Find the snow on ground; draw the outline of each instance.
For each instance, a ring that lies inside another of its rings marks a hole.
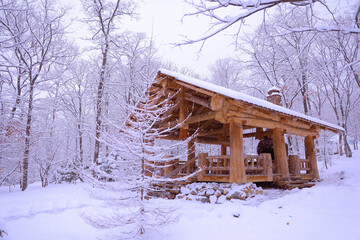
[[[360,152],[356,151],[351,159],[344,158],[333,159],[333,165],[328,170],[322,169],[320,174],[323,180],[314,187],[307,189],[280,190],[266,189],[264,193],[246,201],[237,200],[223,204],[207,204],[182,200],[167,200],[161,199],[151,200],[153,205],[167,206],[176,209],[173,214],[177,216],[177,222],[160,227],[157,231],[148,231],[144,239],[158,240],[163,239],[169,240],[230,239],[239,238],[248,240],[255,239],[339,239],[356,240],[360,239],[360,230],[359,226],[360,214]],[[4,239],[18,240],[33,239],[104,239],[114,239],[107,234],[115,231],[99,229],[87,224],[80,214],[90,210],[106,208],[108,203],[93,198],[84,184],[72,185],[74,184],[52,185],[43,189],[38,183],[32,185],[24,192],[17,191],[9,192],[7,188],[0,188],[0,229],[4,229],[8,234]]]

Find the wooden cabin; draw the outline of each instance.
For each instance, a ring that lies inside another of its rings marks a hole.
[[[181,140],[196,134],[194,138],[188,143],[188,161],[175,163],[163,170],[163,178],[174,178],[190,175],[189,181],[207,181],[237,183],[256,182],[281,182],[285,183],[297,181],[303,181],[319,179],[319,174],[314,140],[318,137],[321,130],[327,130],[337,133],[344,130],[338,126],[294,111],[280,106],[279,93],[276,88],[270,89],[267,101],[197,79],[186,76],[164,69],[160,69],[149,91],[165,98],[172,95],[173,108],[170,113],[161,124],[165,126],[181,124],[163,139]],[[245,155],[243,143],[244,138],[254,138],[261,140],[265,138],[272,139],[273,149],[273,158],[269,152],[258,155]],[[297,156],[293,155],[288,156],[285,141],[284,134],[291,134],[304,137],[305,153],[305,158],[301,159]],[[205,152],[195,154],[195,143],[215,144],[221,146],[221,155],[213,156]]]

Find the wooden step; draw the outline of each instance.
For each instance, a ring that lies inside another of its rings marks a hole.
[[[279,185],[295,184],[302,184],[310,182],[307,180],[284,180],[275,182],[278,186]]]
[[[275,184],[279,186],[280,188],[285,189],[291,190],[292,189],[297,188],[301,189],[302,188],[307,188],[311,187],[315,185],[315,183],[309,183],[309,180],[301,180],[297,179],[295,180],[283,180],[275,182]]]
[[[313,183],[306,183],[302,184],[290,184],[286,185],[286,189],[290,190],[296,188],[302,189],[303,188],[309,188],[315,186],[315,184]]]

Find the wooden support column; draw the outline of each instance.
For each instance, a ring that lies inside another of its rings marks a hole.
[[[187,116],[187,102],[185,99],[185,93],[184,88],[182,88],[180,94],[180,98],[179,115],[179,123],[183,123]],[[188,127],[184,125],[183,124],[180,128],[179,133],[179,139],[184,139],[188,137]]]
[[[224,124],[223,127],[223,134],[218,136],[220,137],[219,138],[220,142],[226,142],[227,140],[226,133],[229,132],[229,126],[228,124]],[[222,145],[221,143],[221,155],[227,155],[227,145],[223,143]]]
[[[289,155],[289,173],[298,177],[300,177],[300,161],[299,156],[295,155]]]
[[[221,144],[221,155],[227,155],[227,146],[225,144]]]
[[[207,166],[206,162],[207,162],[206,158],[208,155],[208,153],[199,153],[199,159],[198,164],[199,168],[203,170],[199,173],[197,179],[198,177],[198,181],[202,181],[206,171]]]
[[[286,148],[284,136],[282,129],[276,128],[273,131],[273,137],[274,157],[274,161],[276,168],[275,166],[276,171],[282,175],[281,179],[286,179],[290,178],[290,177],[287,158],[286,152]]]
[[[315,147],[314,138],[313,136],[309,136],[305,137],[305,153],[306,159],[308,159],[310,163],[310,167],[311,175],[312,173],[314,179],[318,179],[320,178],[319,175],[316,157],[316,151]]]
[[[272,158],[270,153],[261,153],[260,156],[263,162],[264,171],[266,175],[266,181],[273,181],[273,173],[272,162]]]
[[[189,161],[195,158],[196,157],[195,150],[195,142],[192,140],[188,142],[188,152],[187,161]],[[187,175],[191,174],[190,173],[191,165],[193,164],[191,164],[187,166]]]
[[[231,119],[230,122],[230,182],[233,183],[246,183],[247,181],[245,171],[243,154],[243,129],[241,124],[234,121],[234,119]]]

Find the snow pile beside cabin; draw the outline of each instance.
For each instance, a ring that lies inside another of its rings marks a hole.
[[[244,200],[248,198],[253,197],[258,194],[262,194],[263,192],[262,188],[258,187],[252,183],[241,184],[217,183],[212,183],[194,183],[181,187],[180,192],[176,197],[178,199],[192,200],[199,201],[203,203],[215,203],[219,204],[223,203],[227,200],[237,199]]]

